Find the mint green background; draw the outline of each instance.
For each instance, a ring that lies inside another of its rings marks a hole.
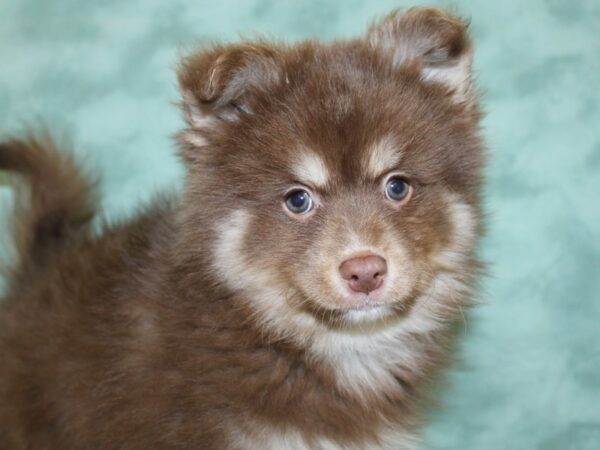
[[[491,152],[488,181],[489,235],[481,246],[484,257],[491,262],[492,277],[484,283],[484,304],[471,315],[465,335],[464,362],[451,374],[444,398],[446,408],[435,414],[427,435],[427,448],[450,450],[585,450],[600,449],[600,203],[596,197],[600,191],[600,1],[596,0],[459,1],[449,4],[471,19],[477,46],[476,70],[488,113],[485,124]],[[172,153],[173,145],[169,136],[183,124],[176,108],[170,103],[178,100],[173,70],[178,54],[192,43],[210,39],[235,39],[238,33],[259,32],[292,40],[308,37],[328,38],[349,36],[362,32],[371,19],[405,3],[392,1],[196,1],[188,0],[166,1],[0,0],[0,134],[19,130],[28,123],[42,123],[69,136],[84,160],[103,176],[103,205],[109,217],[123,217],[154,192],[176,186],[182,171]],[[0,212],[8,211],[9,189],[0,185]]]

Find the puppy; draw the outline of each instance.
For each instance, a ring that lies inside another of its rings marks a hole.
[[[2,449],[416,449],[423,407],[431,381],[450,358],[453,331],[469,301],[480,268],[474,250],[481,232],[480,207],[483,155],[479,112],[471,75],[472,48],[464,22],[436,9],[413,9],[391,13],[360,38],[326,44],[310,41],[292,45],[260,41],[210,47],[183,59],[178,72],[187,126],[177,137],[187,172],[182,194],[157,201],[131,221],[104,226],[100,232],[92,225],[97,205],[93,182],[47,138],[33,135],[0,143],[0,168],[21,174],[31,189],[17,203],[14,232],[18,258],[7,277],[9,285],[0,310],[0,440]]]

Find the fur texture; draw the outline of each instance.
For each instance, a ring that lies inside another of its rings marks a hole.
[[[178,73],[188,127],[179,134],[180,153],[188,171],[183,194],[155,202],[131,222],[107,226],[98,234],[89,229],[95,206],[93,186],[76,166],[46,138],[13,139],[0,144],[0,168],[23,174],[32,189],[24,192],[14,219],[19,254],[0,313],[0,440],[7,449],[111,448],[210,449],[414,449],[418,442],[421,411],[428,387],[451,355],[453,331],[470,299],[479,267],[474,250],[481,232],[480,192],[483,157],[477,102],[471,80],[472,50],[465,23],[436,9],[396,11],[372,26],[365,38],[327,44],[304,42],[292,46],[264,41],[217,45],[184,58]],[[387,262],[384,285],[367,294],[352,291],[338,272],[343,261],[368,254],[378,255]],[[310,196],[313,208],[305,214],[292,213],[285,200],[298,189]],[[402,203],[386,197],[387,182],[395,176],[407,182],[411,192]]]

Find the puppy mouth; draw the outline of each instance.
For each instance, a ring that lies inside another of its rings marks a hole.
[[[382,307],[389,306],[389,303],[383,301],[371,299],[367,294],[361,303],[342,307],[336,309],[342,312],[347,311],[364,311],[375,310]]]
[[[383,285],[372,291],[367,293],[362,293],[354,292],[349,289],[345,289],[338,304],[334,306],[334,309],[341,311],[365,311],[374,310],[385,306],[389,306],[394,303],[394,299],[391,297],[389,288],[385,282]]]
[[[364,322],[379,321],[390,316],[403,315],[411,302],[412,290],[404,295],[399,294],[393,287],[390,280],[386,280],[383,284],[373,291],[366,293],[355,292],[345,286],[334,290],[333,298],[326,295],[317,295],[313,292],[307,292],[302,289],[298,289],[298,306],[311,314],[320,321],[331,325],[358,322]]]
[[[413,286],[404,295],[400,295],[388,286],[388,288],[381,291],[377,291],[367,294],[348,293],[340,298],[336,304],[323,305],[322,303],[315,310],[317,317],[324,321],[335,325],[357,323],[382,323],[393,317],[400,318],[405,317],[411,310],[416,300],[422,293],[417,286]]]
[[[324,314],[329,317],[342,317],[347,313],[374,312],[380,310],[393,309],[396,302],[389,298],[382,298],[380,295],[374,296],[368,294],[356,295],[358,294],[343,296],[338,303],[325,305],[320,302],[309,302],[315,306],[319,305],[315,308],[315,312]]]

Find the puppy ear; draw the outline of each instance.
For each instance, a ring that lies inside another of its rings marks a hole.
[[[468,24],[463,21],[435,8],[414,8],[402,11],[395,11],[371,27],[368,33],[368,39],[370,44],[384,53],[396,67],[414,67],[420,71],[422,79],[428,82],[436,83],[446,86],[452,94],[453,99],[458,102],[470,102],[472,98],[472,48],[468,33]]]
[[[183,100],[183,107],[186,119],[191,127],[199,130],[216,125],[220,121],[234,121],[244,114],[253,114],[253,105],[258,96],[265,93],[280,81],[281,73],[276,50],[265,44],[244,43],[246,44],[225,46],[217,45],[208,50],[184,58],[179,67],[178,77]]]

